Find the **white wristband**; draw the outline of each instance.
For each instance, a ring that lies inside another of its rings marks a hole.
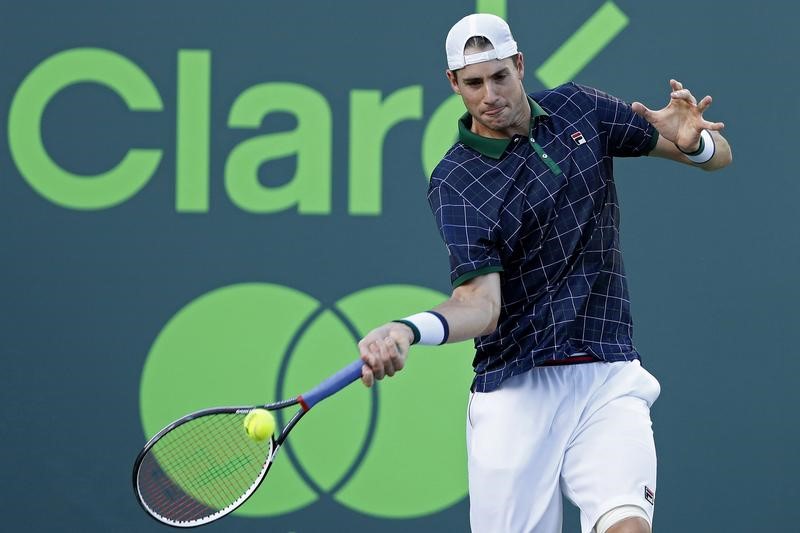
[[[406,325],[412,329],[414,336],[412,344],[435,345],[439,345],[443,344],[447,341],[449,334],[449,327],[445,318],[439,313],[432,311],[428,311],[420,313],[395,321]]]
[[[700,140],[700,145],[697,151],[690,153],[684,152],[682,149],[681,152],[691,161],[696,164],[702,164],[708,162],[713,156],[715,152],[715,144],[713,138],[709,132],[705,129],[701,131]]]

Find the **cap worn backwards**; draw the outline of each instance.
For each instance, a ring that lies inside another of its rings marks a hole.
[[[449,31],[446,41],[446,51],[449,70],[457,70],[467,65],[497,59],[504,59],[518,53],[517,44],[514,40],[508,25],[502,18],[489,14],[472,14],[461,19]],[[471,54],[465,54],[464,49],[468,40],[476,36],[485,37],[492,45],[494,49]]]

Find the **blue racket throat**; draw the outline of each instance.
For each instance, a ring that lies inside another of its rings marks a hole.
[[[305,412],[324,399],[334,394],[361,377],[361,370],[364,364],[361,359],[357,359],[306,393],[297,397],[298,402]]]

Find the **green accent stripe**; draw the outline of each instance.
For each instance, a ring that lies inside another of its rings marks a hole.
[[[459,136],[459,140],[483,155],[495,159],[500,159],[511,142],[511,138],[491,138],[483,137],[471,131],[472,118],[469,113],[465,113],[459,120],[458,124]]]
[[[562,174],[562,171],[559,166],[544,150],[536,141],[529,137],[529,141],[534,150],[537,154],[542,162],[544,162],[553,174],[557,176]]]
[[[465,273],[452,282],[453,289],[472,279],[479,276],[495,272],[503,272],[503,266],[488,266],[472,271]]]
[[[629,19],[612,1],[608,1],[599,9],[536,70],[535,74],[546,87],[555,87],[571,80],[613,40],[629,23]]]

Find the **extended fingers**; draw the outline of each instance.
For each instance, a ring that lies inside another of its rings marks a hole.
[[[682,100],[694,105],[698,104],[695,98],[688,89],[679,89],[673,91],[670,95],[671,99],[676,100]]]
[[[723,130],[725,126],[723,122],[714,122],[704,121],[703,124],[703,128],[709,130],[718,131]]]
[[[701,115],[709,108],[712,102],[712,98],[710,95],[706,95],[697,105],[697,107]],[[724,129],[724,123],[720,122],[712,122],[704,120],[703,126],[705,129],[718,131]]]
[[[712,101],[711,95],[707,95],[697,103],[698,110],[702,113],[711,105]]]

